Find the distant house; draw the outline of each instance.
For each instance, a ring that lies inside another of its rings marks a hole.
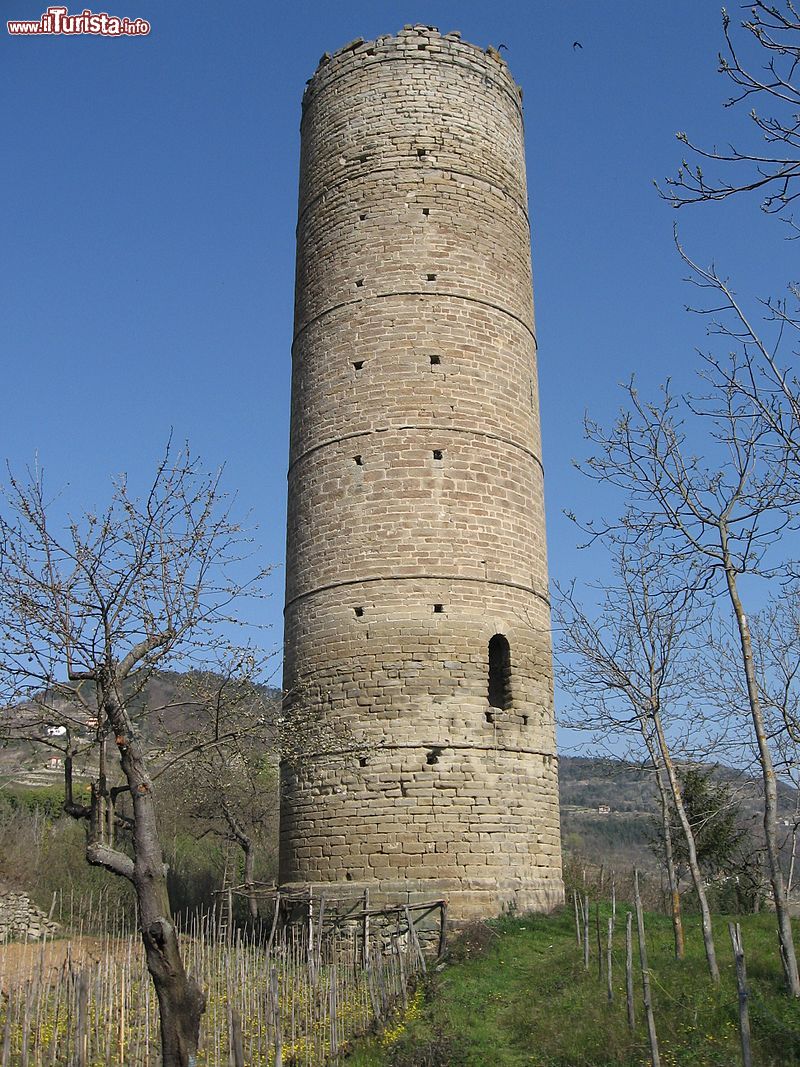
[[[99,725],[99,719],[95,717],[90,717],[85,720],[84,725],[86,729],[93,730],[97,729]]]
[[[62,725],[49,725],[46,729],[47,736],[52,737],[58,737],[65,736],[67,732],[67,728]]]
[[[63,759],[57,756],[53,756],[48,759],[47,765],[48,769],[55,770],[61,769],[63,766]]]
[[[611,810],[609,805],[602,804],[598,806],[598,814],[605,815],[610,814]]]

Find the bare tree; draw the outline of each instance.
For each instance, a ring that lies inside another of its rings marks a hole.
[[[168,447],[145,497],[133,496],[124,477],[116,480],[110,502],[103,512],[65,521],[63,530],[53,519],[58,504],[48,499],[40,471],[23,480],[11,477],[0,522],[0,624],[4,645],[0,665],[7,705],[20,701],[47,720],[57,713],[62,721],[93,732],[98,750],[98,768],[87,805],[75,800],[68,768],[66,810],[87,822],[87,861],[131,882],[135,891],[142,939],[159,1004],[164,1067],[185,1067],[194,1060],[206,997],[196,981],[185,972],[168,898],[167,875],[159,833],[152,752],[144,735],[149,710],[141,705],[141,694],[156,670],[233,663],[238,674],[251,674],[259,661],[253,649],[238,639],[236,611],[244,597],[259,594],[263,572],[246,581],[240,577],[250,546],[241,528],[233,519],[217,474],[205,475],[189,452]],[[114,752],[119,784],[110,784],[109,747]]]
[[[712,593],[726,595],[735,622],[741,655],[740,661],[764,789],[764,831],[772,892],[777,915],[783,968],[790,995],[800,996],[800,984],[780,858],[777,823],[777,784],[755,665],[753,640],[740,586],[741,575],[776,573],[769,557],[794,519],[788,487],[787,453],[765,448],[770,432],[735,390],[719,385],[700,407],[681,404],[665,386],[660,403],[644,403],[631,383],[627,390],[630,406],[609,430],[587,420],[587,434],[596,451],[582,469],[590,476],[623,490],[629,505],[619,529],[626,538],[657,539],[666,558],[691,565]],[[713,458],[704,462],[686,441],[686,420],[695,417],[703,431],[703,443]]]
[[[796,229],[790,215],[792,205],[800,194],[800,84],[797,79],[800,68],[800,11],[793,0],[754,0],[745,6],[748,16],[741,21],[741,43],[732,26],[730,16],[723,10],[724,51],[719,55],[719,70],[732,84],[732,95],[725,105],[732,108],[741,103],[748,104],[757,142],[755,147],[730,145],[726,148],[707,148],[694,143],[684,132],[677,135],[697,162],[684,161],[676,177],[667,180],[666,198],[677,208],[691,203],[720,201],[736,195],[752,192],[763,194],[762,208],[769,213],[780,215]],[[761,62],[744,59],[747,40],[759,49]],[[705,161],[715,165],[717,173],[708,177],[703,168]]]
[[[637,734],[645,747],[659,793],[661,812],[661,834],[670,893],[676,957],[683,958],[684,943],[679,890],[674,862],[671,817],[672,806],[678,814],[701,911],[704,946],[712,981],[719,981],[710,911],[697,858],[693,831],[683,806],[681,788],[663,718],[676,715],[676,700],[691,684],[685,655],[703,616],[697,616],[692,572],[668,567],[655,544],[646,539],[630,543],[612,536],[608,544],[616,580],[599,585],[600,601],[596,612],[590,613],[577,599],[574,588],[560,589],[554,605],[561,682],[574,695],[577,712],[568,725],[579,728]]]
[[[797,791],[800,773],[800,591],[796,581],[786,584],[751,621],[756,676],[763,709],[766,730],[773,751],[775,771]],[[733,719],[747,704],[747,694],[738,664],[735,644],[722,627],[709,634],[700,668],[705,689],[711,699]],[[787,893],[791,891],[793,876],[792,858],[796,850],[800,796],[797,792],[793,819],[784,844],[789,847]]]
[[[190,759],[182,761],[173,780],[175,791],[183,798],[182,805],[203,836],[213,834],[241,850],[243,865],[243,880],[251,918],[258,919],[258,901],[255,882],[256,863],[260,852],[268,853],[273,842],[277,840],[278,804],[278,763],[279,733],[276,722],[281,701],[264,690],[236,685],[233,693],[221,692],[210,732],[212,737],[224,736],[233,713],[236,719],[235,736],[222,745],[202,743]]]

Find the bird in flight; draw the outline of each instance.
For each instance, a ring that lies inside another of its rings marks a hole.
[[[582,51],[583,47],[581,43],[582,42],[575,40],[577,41],[574,41],[572,46],[574,50],[581,49]]]

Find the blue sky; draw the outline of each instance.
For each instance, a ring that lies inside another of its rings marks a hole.
[[[39,454],[52,489],[65,487],[73,511],[103,503],[111,473],[128,470],[134,481],[148,477],[170,432],[189,441],[210,468],[226,463],[226,483],[260,527],[261,559],[280,564],[283,557],[300,104],[303,88],[323,52],[418,21],[451,30],[480,45],[506,43],[511,70],[524,89],[551,573],[562,580],[589,577],[600,564],[577,547],[563,508],[587,515],[603,507],[603,494],[572,471],[571,460],[584,454],[581,425],[584,411],[607,420],[622,402],[617,385],[635,372],[646,392],[668,375],[688,382],[704,339],[702,323],[681,309],[690,297],[670,236],[676,213],[659,199],[652,180],[675,172],[683,153],[673,134],[685,129],[702,143],[723,142],[743,129],[747,114],[722,109],[729,89],[715,68],[722,39],[719,7],[706,0],[463,2],[220,3],[107,0],[92,9],[151,21],[151,35],[137,38],[19,38],[0,33],[4,144],[0,326],[4,383],[0,396],[0,454],[18,471]],[[797,247],[783,241],[779,224],[761,215],[756,198],[678,212],[682,238],[692,255],[734,275],[743,293],[777,293],[791,276]],[[38,18],[45,5],[27,0],[2,0],[2,18]],[[267,615],[279,640],[283,574],[278,570]]]

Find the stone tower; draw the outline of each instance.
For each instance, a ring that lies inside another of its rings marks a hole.
[[[291,425],[284,688],[304,755],[298,769],[284,768],[280,879],[285,883],[339,883],[371,888],[372,899],[409,900],[446,896],[455,918],[495,914],[504,906],[546,909],[562,899],[544,511],[521,94],[501,56],[425,26],[408,26],[397,35],[353,43],[321,61],[303,99]]]

